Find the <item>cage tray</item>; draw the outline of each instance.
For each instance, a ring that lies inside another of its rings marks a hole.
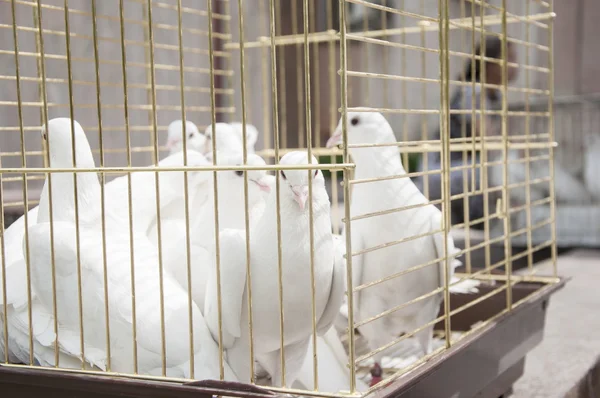
[[[451,316],[451,327],[453,331],[468,331],[476,324],[496,316],[494,320],[476,331],[465,336],[446,351],[413,370],[391,381],[382,381],[387,384],[370,395],[376,397],[395,397],[410,398],[434,397],[438,398],[451,397],[482,397],[497,398],[505,396],[510,393],[513,383],[523,375],[526,354],[542,341],[547,307],[550,295],[564,286],[566,279],[560,278],[554,283],[521,282],[512,287],[513,302],[518,303],[511,312],[502,312],[506,307],[506,290]],[[451,295],[451,309],[458,308],[474,301],[473,295]],[[476,296],[480,297],[489,293],[499,286],[482,286]],[[444,323],[440,322],[435,326],[435,330],[444,330]]]
[[[558,279],[553,283],[522,282],[511,287],[514,303],[521,301],[510,313],[502,313],[506,303],[506,290],[451,316],[452,330],[468,331],[473,325],[497,315],[495,320],[461,339],[448,350],[412,371],[392,381],[384,381],[381,389],[374,392],[370,396],[385,397],[470,397],[474,396],[498,398],[510,391],[512,385],[523,373],[525,355],[542,340],[547,306],[550,295],[563,286],[566,279]],[[42,395],[47,398],[78,397],[92,398],[111,397],[208,397],[219,395],[254,398],[270,398],[278,395],[265,389],[247,384],[215,381],[200,381],[182,384],[173,382],[162,382],[109,375],[87,374],[39,368],[35,369],[0,365],[0,390],[3,396],[9,397]],[[457,308],[493,291],[497,286],[482,286],[477,295],[452,295],[450,308]],[[438,323],[435,329],[443,329],[443,323]]]

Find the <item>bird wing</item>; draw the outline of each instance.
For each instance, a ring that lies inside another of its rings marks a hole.
[[[329,297],[327,303],[323,312],[317,323],[317,330],[319,335],[325,334],[332,326],[339,312],[343,300],[346,287],[345,268],[346,270],[344,255],[346,251],[344,242],[342,238],[338,236],[334,236],[334,260],[332,277]]]
[[[222,278],[226,278],[227,283],[221,283],[221,321],[224,347],[229,348],[237,338],[241,337],[241,319],[246,287],[246,244],[243,230],[225,229],[220,234],[220,273]],[[204,313],[207,324],[215,340],[219,341],[219,322],[216,271],[215,267],[210,274],[206,289],[205,309]]]
[[[32,282],[41,304],[47,308],[52,308],[53,300],[56,296],[58,322],[61,326],[58,336],[60,346],[62,351],[76,358],[80,357],[80,330],[74,325],[79,325],[79,310],[78,273],[75,240],[75,225],[67,222],[54,222],[54,271],[56,286],[52,282],[51,248],[49,239],[50,223],[44,222],[31,227],[30,232],[30,255]],[[85,297],[93,297],[95,292],[88,291],[90,275],[85,271],[93,270],[93,265],[90,261],[90,254],[95,256],[81,243],[80,257],[82,276],[82,303],[84,310],[88,309]],[[92,339],[86,338],[84,346],[86,362],[105,370],[106,356],[105,348],[97,348],[91,343]],[[95,323],[93,317],[86,317],[85,321],[87,333],[102,333],[104,326],[97,325],[98,329],[89,327],[91,323]],[[101,324],[105,317],[99,317]]]
[[[456,257],[460,251],[454,244],[453,238],[448,234],[446,242],[449,260],[449,275],[450,279],[449,284],[451,285],[449,289],[452,293],[474,293],[478,291],[477,286],[479,286],[480,282],[472,279],[465,280],[452,286],[452,284],[458,282],[458,278],[454,276],[455,269],[463,264]],[[444,257],[444,237],[443,233],[438,233],[432,236],[437,258],[441,258],[439,269],[439,286],[443,286],[444,280],[444,266],[445,262]],[[436,208],[432,207],[431,215],[431,230],[440,230],[442,223],[442,213]]]

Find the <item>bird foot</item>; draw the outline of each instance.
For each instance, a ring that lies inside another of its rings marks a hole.
[[[374,364],[370,371],[372,377],[371,380],[369,387],[372,387],[376,385],[383,380],[382,375],[383,372],[381,367],[378,363],[374,363]]]

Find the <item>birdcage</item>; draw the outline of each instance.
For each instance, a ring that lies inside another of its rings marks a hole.
[[[556,265],[552,37],[552,1],[405,0],[104,0],[4,0],[0,2],[1,184],[3,231],[0,383],[5,392],[51,392],[95,396],[154,394],[186,395],[271,396],[280,393],[316,396],[361,396],[373,393],[398,396],[501,396],[521,374],[526,353],[540,341],[548,297],[565,282],[556,275],[537,275],[532,258],[546,248]],[[69,117],[67,156],[53,155],[51,121]],[[217,122],[241,123],[236,152],[223,155]],[[251,202],[252,172],[273,173],[258,212]],[[198,303],[194,294],[194,259],[205,258],[207,292]],[[305,175],[306,192],[292,191],[300,210],[285,210],[290,175]],[[84,128],[94,164],[81,167],[77,121]],[[224,194],[220,176],[242,177],[241,194]],[[80,193],[90,181],[81,176],[98,174],[100,182],[94,195]],[[297,150],[319,162],[279,162]],[[243,212],[235,219],[222,202],[241,199]],[[304,245],[298,249],[283,236],[301,229]],[[198,239],[209,241],[208,255],[202,258],[194,248]],[[357,136],[371,116],[381,128]],[[364,166],[390,161],[394,172]],[[210,224],[205,235],[194,234],[200,219]],[[538,183],[549,186],[541,198],[531,194]],[[174,120],[194,121],[199,129],[183,122],[171,137]],[[258,240],[255,225],[263,225],[270,234]],[[323,188],[331,204],[315,204]],[[526,249],[516,254],[511,247],[519,238]],[[547,173],[541,176],[530,171],[533,162]],[[178,277],[169,264],[180,256]],[[513,169],[523,170],[521,180],[511,180]],[[163,163],[169,149],[179,159]],[[515,191],[523,192],[523,202],[513,203]],[[273,267],[255,276],[263,261]],[[212,208],[212,217],[203,219],[197,214]],[[317,213],[332,222],[316,224]],[[512,265],[526,258],[523,271]],[[266,162],[250,163],[257,154]],[[176,214],[173,224],[162,216]],[[230,250],[232,242],[243,251]]]

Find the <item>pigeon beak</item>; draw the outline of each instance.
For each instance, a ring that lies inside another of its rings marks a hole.
[[[304,210],[306,202],[308,198],[308,186],[294,186],[296,187],[292,187],[292,190],[294,195],[294,199],[297,203],[299,206],[300,210]]]
[[[342,143],[342,133],[341,126],[340,126],[336,128],[336,129],[333,133],[333,134],[328,140],[326,144],[326,148],[332,148]]]

